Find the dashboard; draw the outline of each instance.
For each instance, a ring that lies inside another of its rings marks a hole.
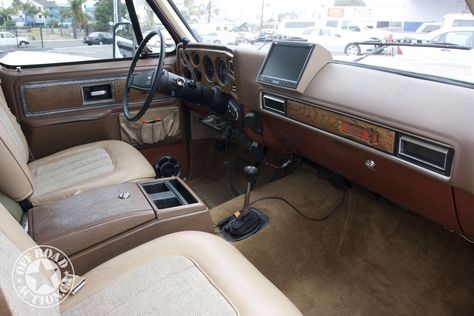
[[[224,92],[236,98],[238,98],[233,57],[233,51],[224,47],[219,48],[215,47],[214,48],[204,46],[187,48],[184,53],[181,45],[178,49],[177,69],[179,70],[179,74],[188,79],[193,79],[208,87],[218,86]]]
[[[260,80],[261,70],[267,59],[267,52],[238,47],[233,50],[219,46],[191,44],[185,49],[178,49],[178,68],[182,75],[189,76],[189,69],[184,59],[189,56],[191,67],[203,74],[201,81],[206,85],[213,85],[232,95],[243,107],[245,111],[258,113],[263,127],[261,135],[245,128],[249,137],[268,146],[298,154],[342,174],[357,183],[456,231],[474,236],[474,167],[472,163],[474,156],[474,128],[468,117],[474,117],[474,109],[471,104],[474,97],[473,89],[336,62],[324,57],[316,58],[315,66],[307,67],[302,76],[311,72],[302,89],[291,89]],[[226,64],[228,80],[224,83],[217,76],[220,59]]]

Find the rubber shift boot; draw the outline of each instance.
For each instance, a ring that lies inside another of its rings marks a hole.
[[[256,233],[263,228],[268,225],[269,219],[268,217],[257,209],[253,208],[249,208],[247,215],[236,218],[230,218],[226,223],[221,229],[220,232],[226,240],[231,241],[237,241],[242,240]]]

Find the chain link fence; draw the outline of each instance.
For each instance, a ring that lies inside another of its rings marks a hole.
[[[53,47],[55,41],[68,41],[81,40],[85,33],[81,30],[77,30],[76,34],[76,38],[74,38],[73,29],[70,27],[0,27],[0,50],[5,51],[9,51],[19,49],[34,50]],[[25,45],[25,39],[29,43]]]

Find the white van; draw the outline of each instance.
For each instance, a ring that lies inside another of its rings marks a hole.
[[[367,36],[371,38],[382,40],[388,40],[392,35],[390,31],[379,29],[373,28],[369,28],[365,25],[359,22],[354,20],[338,19],[327,19],[325,23],[325,27],[331,27],[336,28],[342,31],[349,32],[360,32]]]
[[[474,27],[474,16],[471,14],[448,14],[443,17],[442,24],[442,28],[463,27]]]
[[[283,20],[279,25],[277,29],[277,33],[278,35],[284,37],[282,38],[289,37],[294,37],[292,36],[300,37],[303,31],[308,28],[311,27],[315,27],[316,25],[316,20],[289,19],[285,20]]]

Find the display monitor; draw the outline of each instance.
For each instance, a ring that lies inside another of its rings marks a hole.
[[[273,42],[272,46],[269,51],[262,68],[258,77],[258,81],[264,83],[279,86],[286,88],[297,88],[302,75],[314,48],[314,44],[297,42]]]

